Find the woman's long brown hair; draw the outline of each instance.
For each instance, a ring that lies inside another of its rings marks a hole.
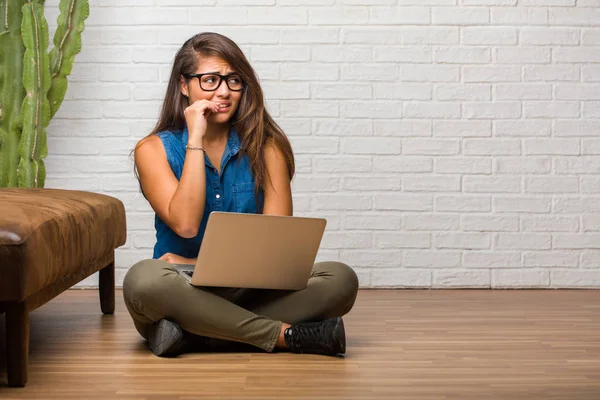
[[[150,134],[139,142],[138,146],[147,138],[160,132],[168,130],[182,130],[185,126],[184,110],[188,105],[188,99],[180,93],[180,77],[185,74],[194,73],[201,56],[217,56],[226,61],[242,78],[245,84],[237,111],[232,117],[230,123],[240,136],[242,144],[240,152],[246,153],[249,159],[252,173],[255,180],[255,194],[266,187],[267,173],[264,152],[265,144],[271,143],[278,147],[285,157],[290,181],[293,177],[295,172],[294,156],[291,145],[285,134],[269,114],[264,105],[264,95],[255,72],[242,51],[232,40],[218,33],[207,32],[198,34],[187,40],[176,54],[161,111],[157,122]],[[136,168],[135,175],[139,179]]]

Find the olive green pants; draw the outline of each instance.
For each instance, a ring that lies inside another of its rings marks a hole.
[[[347,265],[337,262],[323,262],[315,264],[306,289],[295,291],[225,288],[194,287],[169,264],[161,260],[150,259],[141,261],[132,266],[124,278],[123,291],[126,306],[139,333],[146,339],[148,329],[154,322],[166,318],[176,323],[187,332],[206,337],[250,344],[266,351],[273,351],[281,330],[282,322],[292,324],[309,321],[316,321],[346,314],[353,308],[358,289],[358,280],[354,271]]]

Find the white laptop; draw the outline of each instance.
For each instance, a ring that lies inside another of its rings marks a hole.
[[[241,213],[219,212],[210,213],[203,239],[195,265],[174,264],[173,267],[193,285],[199,286],[299,290],[305,288],[309,279],[326,226],[326,219],[318,218]]]

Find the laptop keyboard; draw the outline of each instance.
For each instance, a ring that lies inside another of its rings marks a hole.
[[[182,271],[187,275],[191,277],[192,277],[193,273],[193,271],[186,270]]]

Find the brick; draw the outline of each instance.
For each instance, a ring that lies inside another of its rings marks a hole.
[[[327,195],[314,195],[312,200],[313,200],[315,210],[369,210],[372,206],[372,200],[371,196],[363,196],[340,194],[329,194]]]
[[[229,20],[234,22],[234,24],[238,24],[242,21],[247,24],[258,25],[305,25],[309,20],[308,14],[306,8],[302,7],[251,7],[247,9],[247,19],[239,19],[231,16]],[[219,22],[213,21],[206,21],[205,24],[214,24]],[[238,10],[227,7],[228,11]],[[245,9],[241,8],[239,10],[242,11]]]
[[[351,85],[344,83],[324,83],[322,84],[313,84],[312,87],[313,98],[318,99],[371,99],[373,96],[373,90],[371,85]],[[292,85],[298,85],[297,81],[289,84]],[[281,85],[284,83],[279,83],[277,84]]]
[[[302,45],[276,45],[272,46],[259,46],[253,47],[250,59],[253,61],[306,61],[310,60],[310,48]]]
[[[404,191],[411,192],[415,191],[436,192],[456,192],[460,191],[460,177],[438,176],[403,176],[402,180],[402,184]]]
[[[550,174],[552,165],[550,157],[499,157],[495,159],[495,171],[499,174],[515,174],[519,175],[538,174]]]
[[[495,61],[499,64],[543,64],[550,63],[551,59],[551,48],[541,47],[532,47],[518,46],[520,47],[495,48]]]
[[[459,121],[433,121],[433,135],[439,137],[488,137],[492,135],[491,128],[491,121],[473,121],[461,120]]]
[[[583,234],[553,234],[553,242],[554,248],[559,249],[600,249],[600,234],[594,233],[587,233]]]
[[[301,193],[305,193],[316,192],[320,193],[323,192],[337,192],[340,187],[340,178],[317,177],[311,176],[301,175],[299,174],[294,177],[293,185],[292,186],[294,191]]]
[[[596,231],[600,231],[600,217],[595,215],[584,215],[583,214],[582,219],[583,224],[582,229],[585,232]]]
[[[291,62],[282,63],[280,70],[282,80],[303,80],[312,82],[317,81],[337,81],[340,75],[339,66],[332,64],[309,63]]]
[[[523,249],[527,250],[536,249],[551,249],[552,239],[551,234],[531,233],[498,233],[494,239],[494,245],[496,249]]]
[[[463,143],[463,155],[517,155],[521,154],[521,142],[517,139],[495,139],[488,138],[484,139],[465,139]]]
[[[546,251],[529,251],[523,253],[523,267],[561,268],[576,267],[579,265],[578,259],[578,254],[568,252]]]
[[[308,9],[309,19],[309,23],[313,25],[349,25],[358,24],[360,25],[369,23],[369,9],[364,7],[317,7]]]
[[[459,153],[459,142],[456,140],[439,140],[419,138],[419,139],[408,138],[403,140],[403,154],[410,155],[455,155]]]
[[[491,252],[489,251],[484,251],[468,250],[463,253],[463,266],[467,268],[495,268],[493,269],[502,268],[517,268],[521,266],[520,257],[520,253],[516,252],[496,251]]]
[[[435,65],[403,64],[400,68],[400,79],[403,81],[428,82],[459,82],[459,67],[455,65]]]
[[[505,137],[522,137],[545,136],[550,136],[552,129],[552,121],[543,119],[536,120],[496,120],[492,122],[493,126],[493,132],[494,136]]]
[[[528,118],[577,118],[580,114],[580,102],[553,101],[523,101],[523,117]]]
[[[455,195],[457,196],[441,195],[435,198],[435,211],[454,212],[487,212],[491,211],[491,196]]]
[[[272,99],[310,99],[310,88],[308,83],[304,83],[296,82],[292,83],[288,82],[263,82],[262,87],[266,97]]]
[[[384,83],[380,84],[375,82],[374,87],[374,98],[377,99],[406,100],[430,100],[432,97],[432,85],[419,83],[408,83],[396,84]]]
[[[355,232],[334,232],[326,231],[322,239],[320,246],[323,249],[369,249],[373,246],[371,233]]]
[[[600,10],[592,8],[588,9],[575,8],[571,9],[567,8],[562,8],[558,9],[549,9],[549,21],[551,25],[588,26],[597,26],[597,24],[600,19]]]
[[[363,120],[325,119],[313,119],[312,126],[312,130],[315,135],[332,136],[373,136],[373,123],[369,120],[361,121]]]
[[[404,24],[411,25],[428,25],[431,21],[431,13],[429,7],[406,7],[371,7],[369,23],[373,25],[383,24],[400,25]]]
[[[382,157],[376,157],[373,162],[373,172],[393,173],[391,172],[399,173],[422,172],[431,172],[433,169],[433,163],[431,158],[421,157],[413,157],[409,156],[397,157],[396,156],[390,157],[380,156]]]
[[[484,232],[488,231],[511,232],[519,231],[519,218],[515,216],[497,216],[461,216],[461,226],[463,231],[479,231]]]
[[[277,121],[279,125],[288,136],[306,136],[311,134],[311,119],[305,118],[284,118]]]
[[[479,82],[483,83],[492,82],[517,82],[521,80],[521,68],[517,67],[497,66],[499,67],[481,66],[465,66],[463,69],[463,76],[464,82]]]
[[[454,232],[452,233],[437,233],[433,235],[433,243],[436,248],[447,249],[489,249],[491,245],[491,237],[489,233],[468,233]]]
[[[398,66],[391,64],[344,64],[341,68],[341,78],[344,80],[355,81],[357,80],[362,83],[366,81],[394,81],[398,76]]]
[[[600,84],[581,84],[559,83],[555,85],[555,98],[559,100],[600,100]]]
[[[578,45],[579,41],[580,33],[578,29],[570,28],[544,27],[524,27],[520,29],[520,43],[526,45]]]
[[[378,62],[393,62],[416,63],[430,63],[432,60],[432,49],[424,46],[422,47],[411,45],[406,47],[396,46],[375,46],[373,50],[373,61]]]
[[[463,191],[469,193],[518,193],[521,189],[521,181],[519,177],[502,177],[494,176],[490,177],[484,176],[476,176],[471,175],[463,177]]]
[[[489,9],[481,7],[456,7],[452,8],[444,7],[439,8],[435,7],[432,10],[432,23],[435,25],[475,25],[486,24],[490,22],[490,13]]]
[[[556,287],[567,288],[571,287],[576,288],[594,288],[600,286],[600,274],[596,271],[590,271],[580,270],[575,273],[571,270],[553,270],[551,273],[551,286]]]
[[[542,8],[530,8],[518,7],[514,8],[504,7],[493,7],[491,10],[491,23],[495,25],[509,25],[513,26],[518,25],[547,25],[548,21],[548,13],[546,9]]]
[[[581,192],[584,193],[589,193],[596,194],[600,193],[600,178],[592,177],[581,177]]]
[[[566,232],[577,231],[579,228],[579,219],[574,217],[550,216],[523,216],[521,220],[522,231],[539,232],[551,232],[560,231]]]
[[[318,138],[298,136],[290,137],[290,140],[292,146],[298,154],[338,154],[339,150],[339,138],[324,138],[322,137]]]
[[[516,28],[500,27],[466,27],[461,30],[461,43],[467,45],[516,45],[518,40],[518,33]]]
[[[495,212],[526,213],[549,213],[551,209],[552,200],[548,198],[540,198],[525,196],[517,196],[513,197],[495,197],[493,200],[493,208]]]
[[[426,27],[405,27],[402,31],[402,44],[411,45],[450,45],[459,43],[459,29],[456,27],[441,27],[430,26]]]
[[[374,209],[379,210],[413,211],[433,211],[433,197],[428,194],[382,194],[374,196]]]
[[[570,137],[580,137],[591,136],[596,137],[600,129],[600,121],[590,120],[573,121],[563,120],[555,120],[554,131],[555,135],[561,137],[569,136]]]
[[[596,269],[600,268],[600,251],[596,251],[590,250],[592,251],[581,251],[581,268],[587,268]]]
[[[590,46],[584,47],[553,47],[553,61],[557,63],[596,63],[600,62],[600,46],[594,47]]]
[[[374,287],[391,287],[400,288],[405,287],[420,288],[431,287],[432,281],[431,272],[425,269],[396,269],[393,271],[383,271],[378,269],[374,269],[371,274],[371,282]]]
[[[372,170],[372,162],[370,157],[366,158],[361,158],[354,156],[346,156],[342,157],[316,157],[313,161],[315,172],[334,173],[368,172]]]
[[[435,250],[437,251],[419,250],[406,250],[403,255],[403,264],[405,267],[428,268],[448,268],[460,266],[460,252],[444,251]]]
[[[319,28],[311,27],[310,29],[304,28],[284,28],[281,32],[281,44],[327,44],[338,43],[340,35],[338,28]]]
[[[341,30],[341,42],[345,44],[359,44],[382,45],[398,45],[402,44],[402,40],[400,28],[382,27],[365,27],[347,28],[343,27]]]
[[[434,171],[436,173],[468,174],[492,174],[492,159],[480,157],[456,158],[451,158],[445,157],[443,158],[439,158],[435,160]]]
[[[283,117],[331,117],[339,115],[339,109],[338,104],[322,100],[281,100],[281,112]]]
[[[402,109],[402,102],[396,101],[370,100],[357,100],[355,101],[341,101],[340,104],[342,116],[348,118],[400,118],[403,116]]]
[[[401,226],[402,220],[400,216],[391,216],[386,214],[384,215],[346,215],[343,219],[343,228],[347,230],[381,230],[385,231],[392,230],[399,230]]]
[[[580,81],[580,68],[578,67],[567,65],[529,66],[525,65],[523,68],[523,81],[547,81],[551,82],[558,81]]]
[[[548,84],[499,84],[495,86],[495,99],[500,100],[552,100],[552,85]]]
[[[350,138],[342,140],[342,153],[349,154],[362,154],[366,155],[375,154],[400,154],[401,150],[401,139],[391,138],[381,138],[373,137],[371,138]]]
[[[590,156],[580,156],[578,157],[567,157],[557,158],[555,161],[555,170],[557,174],[580,174],[593,173],[595,174],[600,173],[600,160],[598,157]]]
[[[550,284],[550,271],[544,270],[518,269],[509,269],[505,270],[495,270],[491,271],[492,278],[491,279],[493,288],[527,288],[548,287]]]
[[[579,140],[571,139],[524,139],[524,154],[529,155],[580,155],[580,144]]]
[[[405,215],[403,218],[403,229],[411,231],[435,231],[439,230],[446,231],[458,230],[460,225],[459,217],[455,215],[423,214],[419,213],[418,215]]]
[[[426,137],[431,136],[432,126],[432,120],[414,120],[404,119],[402,120],[376,120],[373,122],[374,128],[374,134],[377,136],[391,136],[414,137]]]
[[[414,232],[406,233],[376,232],[373,234],[374,238],[375,247],[383,249],[390,248],[398,249],[411,248],[409,249],[418,248],[429,248],[431,244],[430,233],[420,233]]]
[[[404,115],[408,118],[431,118],[454,119],[460,118],[461,111],[461,107],[460,103],[444,102],[414,102],[416,103],[408,102],[404,104]]]
[[[472,119],[509,119],[521,117],[521,104],[518,102],[465,102],[463,105],[463,118]]]
[[[386,272],[391,273],[401,266],[402,255],[402,251],[378,249],[376,251],[368,250],[340,250],[340,261],[358,267],[368,267],[370,271],[380,267],[391,268]]]
[[[584,103],[583,101],[582,117],[588,119],[593,119],[600,118],[600,101],[585,101]]]
[[[570,214],[577,213],[600,213],[600,197],[582,197],[578,196],[574,197],[555,198],[553,208],[554,213],[566,213]]]
[[[525,191],[531,193],[575,193],[579,192],[579,179],[576,177],[531,177],[525,179]]]
[[[486,288],[490,287],[490,270],[468,270],[470,271],[457,270],[451,269],[453,270],[435,270],[433,274],[433,286],[436,287],[458,288],[467,287],[475,287]]]
[[[357,48],[344,46],[322,45],[312,47],[312,60],[316,62],[332,62],[337,63],[341,62],[362,63],[368,63],[372,61],[393,61],[391,60],[373,60],[372,52],[371,49],[363,48]]]
[[[482,101],[488,101],[492,99],[492,92],[490,84],[437,84],[434,89],[434,98],[437,100],[453,100]]]

